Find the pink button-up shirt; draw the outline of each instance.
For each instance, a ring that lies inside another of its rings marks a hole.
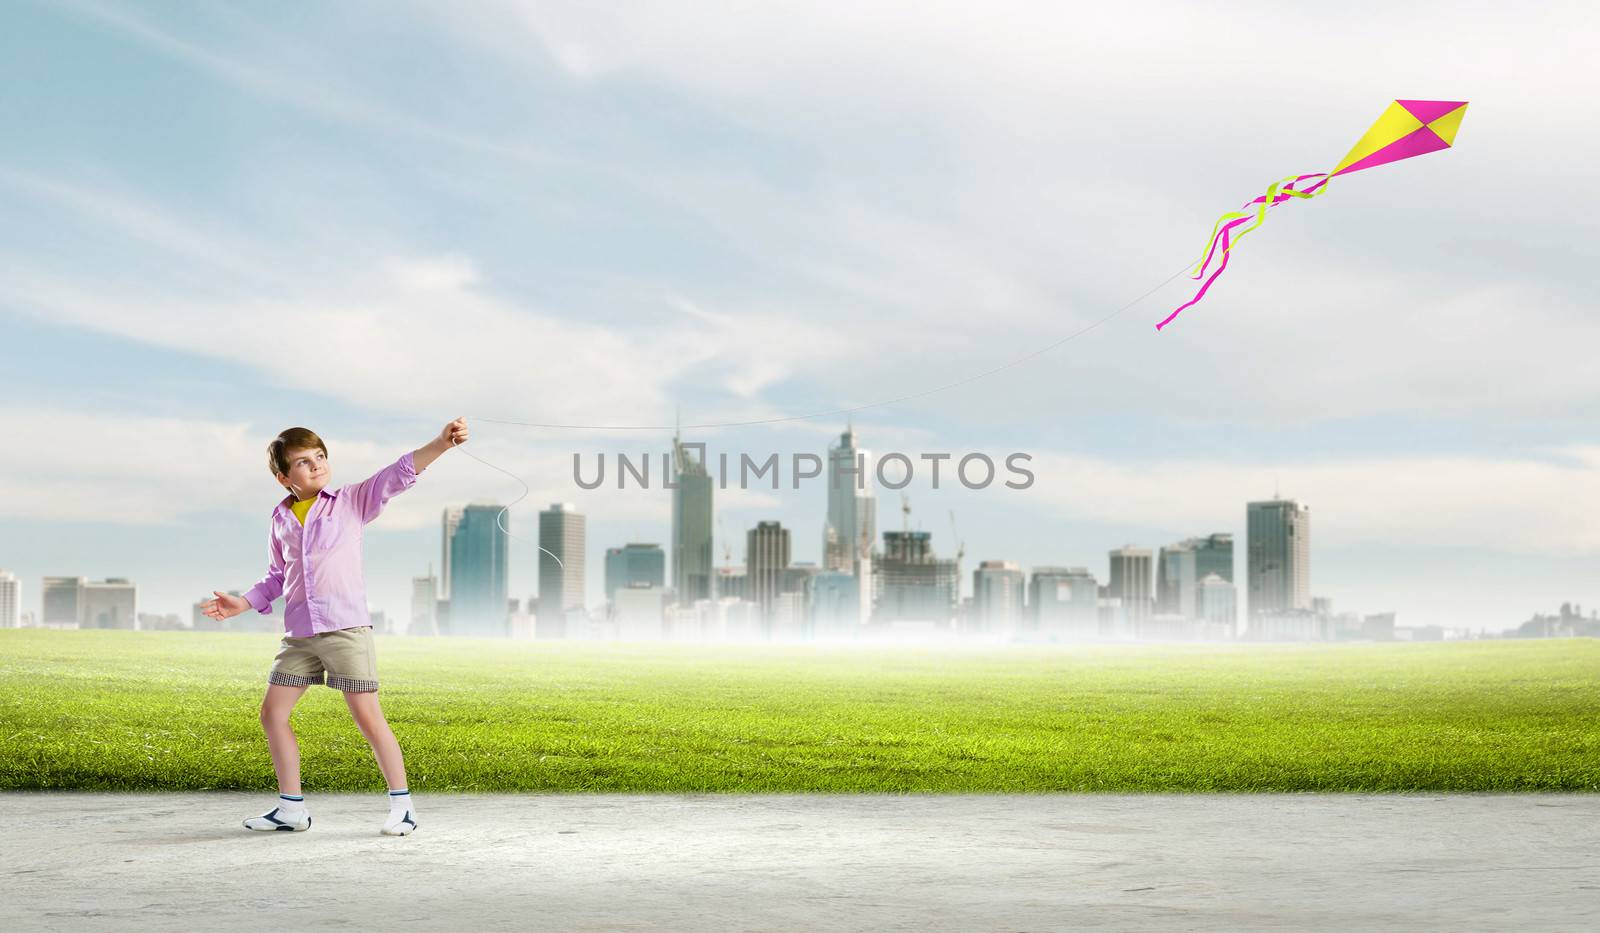
[[[361,549],[364,525],[376,519],[389,499],[414,485],[417,479],[411,451],[362,482],[320,492],[307,514],[303,528],[291,510],[292,493],[279,502],[270,517],[269,572],[243,596],[259,613],[270,614],[272,601],[285,594],[285,634],[303,638],[323,632],[372,624],[367,608]]]

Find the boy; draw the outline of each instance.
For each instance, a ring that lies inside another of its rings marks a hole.
[[[288,720],[295,704],[309,685],[324,683],[342,692],[358,727],[371,746],[389,789],[390,813],[381,830],[386,835],[407,835],[417,827],[400,748],[379,706],[374,642],[366,602],[360,546],[363,526],[377,517],[389,499],[412,486],[421,472],[448,449],[466,441],[468,433],[464,417],[446,424],[437,437],[362,482],[328,490],[331,472],[326,445],[312,430],[297,427],[285,430],[268,445],[268,469],[289,493],[275,508],[270,519],[268,574],[241,597],[218,592],[201,607],[208,617],[221,621],[251,609],[269,615],[273,599],[285,594],[285,636],[270,672],[260,715],[280,789],[278,804],[265,814],[243,821],[246,828],[262,831],[302,831],[312,823],[301,793],[298,745]]]

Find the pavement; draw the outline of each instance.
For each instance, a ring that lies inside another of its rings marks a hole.
[[[314,824],[307,832],[251,833],[240,822],[271,807],[274,795],[236,792],[166,793],[5,792],[0,797],[0,923],[11,931],[364,929],[629,931],[688,930],[920,931],[1169,930],[1600,930],[1600,795],[1533,794],[791,795],[415,794],[419,830],[403,838],[378,833],[388,805],[380,793],[306,796]]]

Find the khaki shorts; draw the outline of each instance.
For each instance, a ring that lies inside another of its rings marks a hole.
[[[372,626],[366,625],[319,633],[308,637],[285,636],[269,673],[268,683],[289,686],[309,686],[326,683],[329,687],[348,692],[369,692],[378,690],[375,647]]]

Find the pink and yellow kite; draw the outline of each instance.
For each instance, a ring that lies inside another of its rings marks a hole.
[[[1194,296],[1155,326],[1159,331],[1182,311],[1200,301],[1216,278],[1225,270],[1229,253],[1244,236],[1264,223],[1268,208],[1293,198],[1311,198],[1324,191],[1333,177],[1451,147],[1466,110],[1467,101],[1395,100],[1331,172],[1289,176],[1272,183],[1264,194],[1243,205],[1241,210],[1224,214],[1215,225],[1204,254],[1191,278],[1200,280],[1215,258],[1219,263]],[[1235,234],[1233,229],[1249,221],[1249,225]],[[1296,187],[1315,180],[1309,187]]]

